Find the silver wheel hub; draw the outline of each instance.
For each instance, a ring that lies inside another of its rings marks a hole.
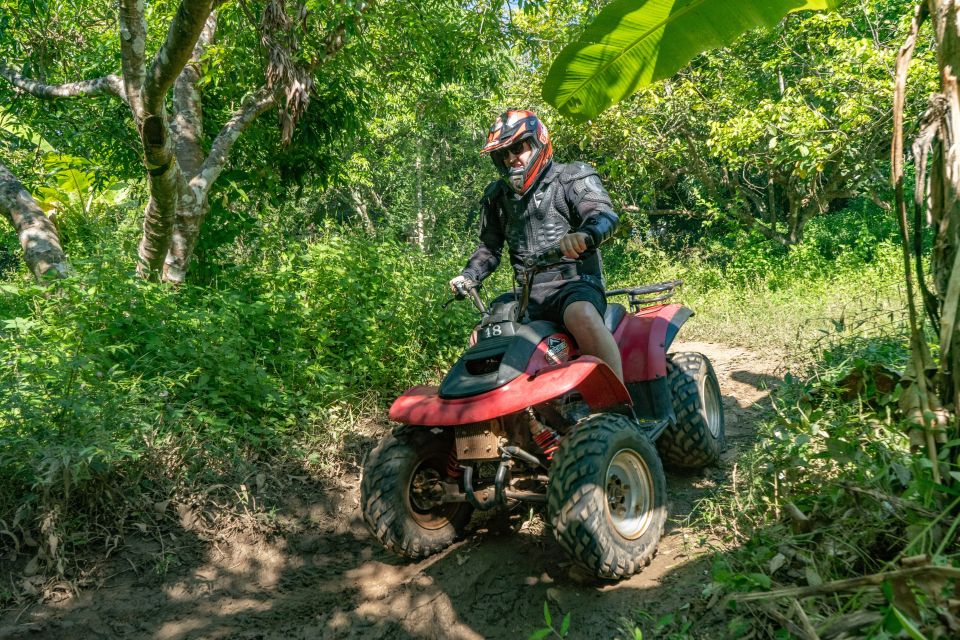
[[[704,387],[702,395],[706,425],[711,435],[715,438],[719,438],[721,426],[722,408],[720,391],[715,379],[711,377],[707,377],[704,383]]]
[[[617,533],[627,539],[635,539],[643,535],[651,523],[654,497],[653,481],[647,464],[637,452],[631,449],[622,449],[613,456],[606,472],[605,485],[608,516]]]

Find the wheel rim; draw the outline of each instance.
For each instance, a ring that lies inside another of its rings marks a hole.
[[[711,435],[715,438],[719,438],[721,429],[722,413],[722,405],[720,397],[720,391],[717,382],[713,376],[707,376],[705,380],[703,398],[704,410],[707,427]]]
[[[617,533],[627,539],[633,540],[644,534],[652,520],[654,488],[652,476],[646,463],[638,453],[631,449],[622,449],[615,454],[607,468],[605,484],[609,519]]]
[[[459,506],[455,503],[442,503],[443,489],[441,482],[442,475],[431,461],[425,461],[418,466],[412,475],[410,484],[408,488],[408,501],[412,518],[422,527],[428,529],[439,529],[447,525]]]

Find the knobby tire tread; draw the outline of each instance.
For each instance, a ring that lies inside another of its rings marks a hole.
[[[383,439],[372,451],[365,465],[361,486],[361,505],[364,519],[374,536],[389,550],[403,557],[416,560],[430,556],[448,547],[463,531],[471,516],[472,508],[464,503],[441,529],[425,529],[416,522],[409,512],[405,498],[405,488],[418,464],[433,454],[449,451],[450,438],[438,437],[426,430],[403,429]]]
[[[548,492],[548,514],[558,543],[577,563],[601,578],[618,579],[633,575],[649,564],[654,556],[666,522],[666,494],[663,470],[655,449],[631,419],[617,414],[597,414],[583,419],[563,442],[555,460]],[[611,458],[622,446],[621,441],[638,452],[649,467],[654,489],[653,504],[654,518],[647,530],[635,541],[625,541],[612,527],[607,518],[604,478]]]
[[[667,378],[673,401],[676,423],[665,430],[656,443],[659,454],[666,465],[677,468],[697,469],[718,463],[724,444],[724,430],[721,404],[721,426],[718,438],[712,435],[701,411],[703,404],[699,389],[699,383],[702,377],[712,377],[716,384],[716,374],[708,358],[700,353],[685,352],[670,354],[667,359]]]

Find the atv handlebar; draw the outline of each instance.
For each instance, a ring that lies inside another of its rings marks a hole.
[[[455,291],[454,298],[446,302],[444,308],[455,300],[461,300],[469,298],[477,310],[480,312],[481,316],[485,316],[488,312],[486,307],[478,293],[479,283],[471,279],[466,279],[455,283]]]
[[[565,257],[561,251],[558,243],[539,253],[524,258],[523,265],[525,274],[523,292],[521,299],[521,318],[526,309],[529,298],[529,290],[533,275],[558,265],[576,263],[579,259],[570,259]],[[483,316],[487,315],[488,311],[478,293],[479,283],[470,279],[456,283],[455,300],[470,298],[472,303]],[[587,235],[585,242],[588,249],[579,256],[595,251],[596,246],[591,236]]]

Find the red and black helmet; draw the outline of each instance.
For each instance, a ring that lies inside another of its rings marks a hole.
[[[495,166],[500,174],[515,192],[522,195],[528,191],[551,161],[553,152],[547,129],[533,112],[526,110],[507,110],[497,118],[491,127],[481,153],[490,153]],[[506,149],[522,141],[529,141],[533,153],[524,167],[512,168],[505,164]]]

